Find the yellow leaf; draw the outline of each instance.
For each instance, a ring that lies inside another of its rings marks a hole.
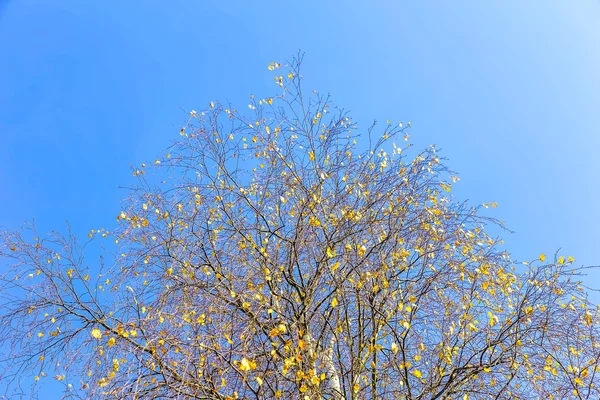
[[[239,364],[239,366],[240,370],[244,371],[248,371],[256,368],[256,363],[249,360],[243,357]]]
[[[334,297],[331,302],[332,307],[336,307],[338,305],[338,301],[337,298]]]
[[[332,249],[329,247],[327,247],[327,252],[326,250],[327,256],[328,258],[332,258],[336,256],[336,252]]]
[[[279,324],[278,327],[279,332],[283,334],[284,333],[288,330],[287,329],[285,325],[285,324],[281,323],[283,324]]]
[[[273,328],[269,333],[269,334],[271,337],[275,337],[279,335],[280,333],[279,329],[277,328]]]
[[[412,370],[412,374],[418,378],[421,378],[422,377],[422,373],[418,370],[414,370],[413,372]]]
[[[309,154],[309,158],[312,162],[315,158],[315,156],[314,151],[311,151],[307,154]]]
[[[110,347],[114,346],[116,341],[114,337],[112,337],[108,340],[107,345]]]
[[[546,255],[544,254],[540,254],[539,257],[540,261],[544,262],[546,258]]]
[[[398,351],[398,347],[396,343],[395,342],[391,344],[391,350],[396,354]]]
[[[309,224],[310,226],[314,226],[316,227],[321,226],[321,223],[319,219],[313,216],[312,215],[309,219]]]

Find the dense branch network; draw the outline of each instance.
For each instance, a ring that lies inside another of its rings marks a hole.
[[[362,136],[346,112],[331,106],[328,96],[303,94],[300,56],[287,65],[270,64],[281,94],[273,98],[251,99],[248,114],[212,101],[204,112],[193,111],[179,138],[161,158],[134,171],[140,184],[132,190],[115,231],[91,231],[90,242],[80,245],[72,234],[40,237],[33,227],[3,233],[1,255],[11,267],[2,278],[0,320],[0,378],[14,392],[51,378],[65,383],[64,397],[219,399],[474,399],[597,398],[600,394],[596,385],[600,350],[597,309],[587,301],[570,258],[558,257],[546,264],[544,255],[530,265],[517,267],[484,228],[495,221],[480,215],[479,208],[455,201],[449,193],[456,179],[444,166],[433,146],[409,159],[407,127],[387,123],[379,130],[375,124]],[[95,262],[91,268],[83,256],[96,241],[110,241],[104,252],[111,265]]]

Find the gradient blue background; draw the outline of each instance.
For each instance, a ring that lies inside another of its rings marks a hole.
[[[454,194],[475,204],[497,200],[500,207],[487,213],[505,221],[514,234],[504,233],[507,248],[517,260],[533,260],[539,253],[573,255],[578,265],[600,265],[598,225],[600,221],[600,168],[597,161],[600,119],[600,2],[590,0],[418,1],[146,1],[17,0],[0,2],[0,228],[14,228],[34,217],[40,230],[63,229],[67,218],[76,232],[85,233],[91,228],[112,227],[127,190],[117,188],[133,181],[128,165],[151,160],[174,139],[189,110],[205,108],[210,100],[229,100],[243,109],[250,94],[269,95],[277,92],[267,63],[287,59],[301,49],[306,52],[304,71],[308,88],[331,93],[336,104],[352,110],[355,120],[365,128],[374,119],[412,121],[412,140],[419,148],[435,143],[461,178]],[[51,383],[40,398],[59,398],[56,385]],[[600,274],[591,274],[585,282],[600,288]]]

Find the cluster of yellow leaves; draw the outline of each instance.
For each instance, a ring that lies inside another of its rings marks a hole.
[[[238,367],[240,370],[245,372],[250,371],[256,369],[257,365],[256,362],[249,360],[246,358],[242,358],[238,363],[237,361]]]

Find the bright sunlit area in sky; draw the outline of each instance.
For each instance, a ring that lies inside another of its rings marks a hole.
[[[229,102],[239,110],[247,106],[250,95],[267,96],[278,93],[267,67],[271,61],[284,63],[300,51],[304,54],[303,72],[307,89],[331,94],[332,103],[349,111],[361,132],[375,121],[411,122],[410,139],[416,150],[434,144],[460,179],[453,192],[456,200],[467,200],[474,205],[497,202],[499,207],[483,211],[485,215],[503,220],[508,231],[493,231],[504,238],[506,249],[517,262],[536,260],[540,254],[572,256],[578,266],[600,265],[600,207],[600,170],[597,159],[600,119],[600,2],[594,1],[531,0],[426,2],[404,1],[315,1],[277,2],[215,1],[78,1],[3,0],[0,9],[0,229],[14,229],[33,219],[39,231],[65,230],[68,222],[76,234],[85,236],[90,229],[113,228],[133,179],[130,167],[154,160],[178,135],[192,109],[205,109],[211,101]],[[39,398],[61,398],[57,384],[48,381]],[[600,288],[600,274],[593,271],[582,281],[591,288]]]

